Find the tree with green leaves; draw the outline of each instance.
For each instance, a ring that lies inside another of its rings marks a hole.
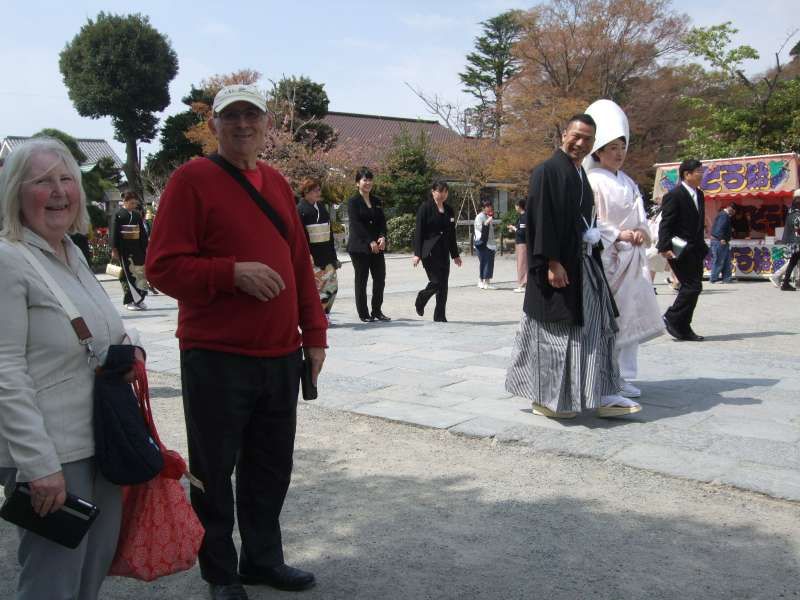
[[[437,171],[437,163],[430,140],[424,131],[420,131],[418,135],[413,135],[405,130],[394,138],[392,146],[386,155],[376,178],[376,193],[385,199],[387,205],[395,215],[407,213],[415,214],[420,204],[425,198]]]
[[[519,39],[522,32],[522,25],[519,19],[520,11],[512,10],[482,22],[483,34],[475,39],[475,51],[468,55],[466,71],[458,75],[464,86],[463,90],[478,99],[478,105],[472,112],[472,120],[478,137],[488,136],[498,139],[504,120],[503,94],[507,83],[519,71],[519,62],[513,53],[513,46]]]
[[[203,151],[202,145],[187,138],[186,133],[192,127],[202,123],[202,117],[191,110],[187,110],[166,118],[160,132],[160,150],[148,156],[145,170],[165,174],[169,174],[178,166],[196,156],[202,155]]]
[[[169,104],[169,82],[176,76],[178,69],[177,57],[167,38],[150,25],[148,17],[138,14],[124,16],[100,12],[95,20],[89,19],[79,32],[60,54],[59,66],[71,99],[80,115],[94,118],[111,117],[116,139],[126,144],[126,161],[124,170],[130,186],[141,195],[142,187],[139,171],[137,143],[151,141],[156,134],[158,119],[154,113],[164,110]]]
[[[704,87],[699,94],[684,99],[699,115],[690,122],[686,138],[680,141],[681,155],[710,158],[800,151],[800,75],[791,76],[785,73],[780,54],[795,32],[788,37],[776,54],[776,66],[765,73],[755,76],[747,76],[742,65],[744,61],[759,59],[756,49],[746,45],[731,48],[731,39],[738,31],[729,22],[714,26],[692,29],[685,40],[690,53],[708,63],[713,69],[703,75]]]
[[[295,140],[311,147],[329,149],[335,142],[335,134],[332,128],[321,120],[328,113],[329,99],[324,89],[324,85],[313,81],[307,77],[284,77],[274,84],[269,96],[269,108],[276,117],[277,124],[293,135]]]

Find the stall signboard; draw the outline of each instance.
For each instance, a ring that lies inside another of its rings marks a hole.
[[[800,159],[796,153],[707,160],[702,160],[704,172],[700,187],[704,191],[705,203],[706,233],[710,232],[719,210],[733,202],[737,207],[733,220],[733,240],[731,244],[731,258],[734,275],[756,277],[771,273],[778,269],[788,258],[786,249],[775,241],[776,231],[783,227],[794,189],[800,188]],[[657,203],[667,193],[679,185],[679,163],[655,164],[656,172],[653,198]],[[706,266],[710,269],[710,257],[706,257]]]
[[[708,199],[719,195],[727,200],[749,197],[770,198],[790,197],[793,191],[798,188],[798,157],[795,153],[785,154],[711,160],[703,161],[704,173],[700,187]],[[653,198],[660,198],[679,184],[678,169],[680,163],[656,164],[656,174]]]

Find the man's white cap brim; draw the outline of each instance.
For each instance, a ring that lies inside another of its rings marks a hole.
[[[266,113],[266,99],[257,87],[252,85],[243,85],[231,85],[223,87],[216,95],[213,102],[213,113],[218,114],[228,106],[236,102],[246,102],[251,104],[260,110]]]

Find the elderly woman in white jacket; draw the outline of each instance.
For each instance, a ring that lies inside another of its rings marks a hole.
[[[635,182],[621,170],[625,159],[630,135],[627,117],[619,106],[609,100],[598,100],[585,111],[593,117],[597,125],[595,141],[591,155],[584,159],[584,166],[594,194],[598,222],[603,244],[602,262],[608,282],[619,311],[616,348],[620,371],[624,384],[620,394],[629,398],[641,397],[641,390],[631,383],[638,375],[638,348],[640,344],[662,334],[664,330],[659,308],[653,293],[649,275],[646,250],[652,239],[641,195]]]
[[[89,224],[79,167],[63,143],[49,138],[35,138],[14,151],[0,173],[0,304],[3,316],[0,322],[0,480],[8,497],[19,481],[29,483],[34,511],[42,516],[60,509],[68,492],[98,505],[100,514],[79,546],[71,550],[21,529],[18,556],[21,567],[16,600],[64,599],[95,600],[116,550],[121,511],[121,489],[105,480],[94,466],[93,405],[94,374],[85,347],[80,345],[64,309],[19,248],[26,246],[78,309],[94,337],[93,346],[101,362],[109,345],[123,343],[127,337],[120,317],[68,233],[84,232]]]

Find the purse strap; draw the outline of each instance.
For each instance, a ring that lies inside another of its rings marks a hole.
[[[86,347],[87,351],[92,358],[96,358],[94,351],[91,344],[93,340],[92,334],[85,321],[78,310],[62,288],[45,268],[41,261],[35,256],[24,242],[18,242],[14,245],[19,249],[23,256],[39,275],[67,314],[71,325],[78,338],[80,344]]]
[[[263,196],[242,173],[242,172],[223,157],[216,152],[206,157],[225,171],[244,189],[259,208],[268,218],[276,228],[284,239],[288,242],[288,237],[285,224],[279,215]]]

